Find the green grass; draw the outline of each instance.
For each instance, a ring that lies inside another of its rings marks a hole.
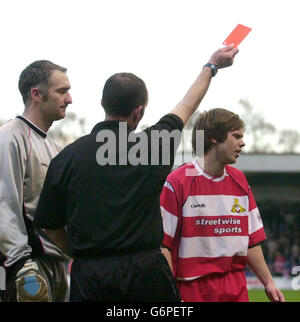
[[[254,290],[254,289],[248,291],[249,295],[249,301],[252,302],[269,302],[269,300],[265,294],[265,291],[263,290]],[[300,291],[288,290],[281,290],[281,291],[285,297],[285,301],[288,302],[300,302]]]

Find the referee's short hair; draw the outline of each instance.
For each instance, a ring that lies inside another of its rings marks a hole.
[[[220,108],[217,108],[202,112],[195,121],[192,133],[192,145],[193,153],[196,154],[197,135],[197,130],[201,130],[204,131],[204,154],[206,154],[210,149],[212,145],[212,139],[214,139],[218,142],[221,143],[225,141],[227,137],[228,132],[242,129],[244,131],[245,129],[245,125],[242,119],[236,114],[228,110]]]
[[[106,113],[112,116],[117,116],[128,117],[135,108],[141,105],[143,106],[147,103],[148,97],[148,92],[144,81],[135,75],[131,73],[118,73],[111,76],[106,82],[104,86],[103,91],[102,99],[101,103]]]

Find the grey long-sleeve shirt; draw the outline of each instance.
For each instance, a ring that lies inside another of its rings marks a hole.
[[[2,263],[5,267],[9,267],[22,258],[36,253],[38,255],[42,253],[66,259],[66,255],[50,240],[42,229],[33,228],[32,223],[39,198],[50,161],[59,151],[59,147],[42,131],[28,120],[20,116],[0,127],[0,248]]]

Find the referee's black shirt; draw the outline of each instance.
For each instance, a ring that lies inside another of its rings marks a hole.
[[[160,165],[151,165],[148,159],[148,165],[135,165],[128,163],[124,166],[124,155],[120,155],[119,142],[124,148],[124,131],[119,138],[120,124],[127,126],[125,150],[128,156],[141,153],[141,147],[135,142],[128,142],[128,137],[132,130],[128,124],[115,121],[105,121],[97,124],[89,135],[83,137],[68,146],[51,161],[46,177],[35,216],[34,225],[38,227],[49,229],[57,229],[66,225],[68,231],[70,251],[73,256],[110,255],[160,247],[163,236],[159,197],[166,178],[172,167],[175,155],[174,142],[170,147],[164,146],[160,140]],[[180,118],[173,114],[168,114],[153,126],[141,132],[148,140],[148,154],[150,160],[153,147],[151,148],[151,133],[163,130],[170,132],[176,129],[181,134],[183,123]],[[169,164],[162,165],[161,154],[166,152],[167,149],[171,156]],[[116,141],[115,149],[111,149],[114,139],[102,139],[108,134],[115,134]],[[99,165],[106,157],[112,164],[116,159],[116,165]],[[110,150],[103,153],[110,144]]]

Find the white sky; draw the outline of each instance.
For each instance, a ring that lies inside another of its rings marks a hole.
[[[142,124],[151,124],[170,111],[183,96],[213,52],[223,46],[222,42],[239,22],[253,29],[239,47],[240,51],[233,66],[219,71],[200,107],[201,110],[217,107],[227,108],[238,113],[242,111],[238,103],[238,99],[248,99],[255,109],[279,129],[289,128],[299,130],[299,111],[300,37],[299,0],[204,0],[61,0],[10,0],[0,2],[1,51],[0,68],[0,96],[1,106],[0,119],[9,119],[23,112],[23,105],[17,86],[20,72],[34,60],[47,59],[68,68],[68,75],[72,85],[71,93],[73,100],[70,110],[87,119],[91,127],[97,122],[103,120],[104,115],[100,103],[103,85],[108,77],[117,72],[133,72],[144,80],[149,91],[150,99]]]

